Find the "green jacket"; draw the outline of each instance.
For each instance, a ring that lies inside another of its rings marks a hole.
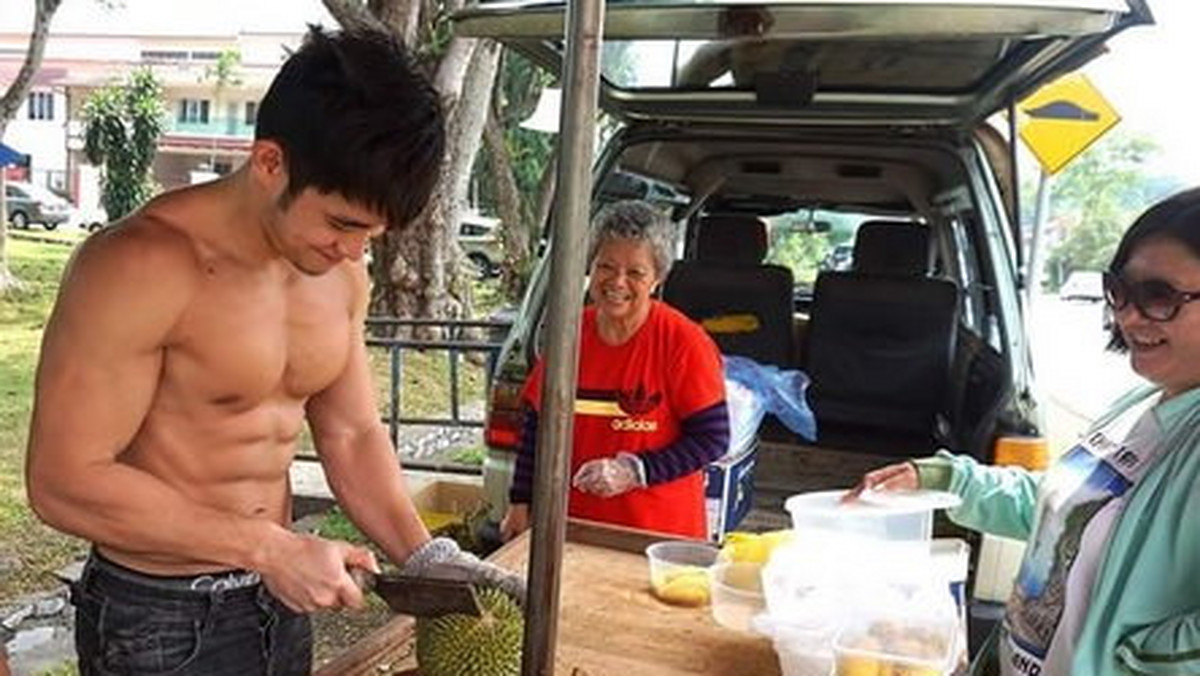
[[[1088,610],[1072,661],[1072,676],[1162,675],[1200,674],[1200,388],[1196,388],[1153,407],[1162,433],[1163,451],[1135,487],[1114,529],[1097,574]],[[918,461],[923,487],[948,489],[962,497],[964,503],[947,514],[954,522],[975,530],[1027,541],[1032,533],[1040,474],[1018,468],[985,466],[968,457],[941,452],[936,458]],[[1094,424],[1099,428],[1144,398],[1161,396],[1158,389],[1144,386],[1122,398]]]

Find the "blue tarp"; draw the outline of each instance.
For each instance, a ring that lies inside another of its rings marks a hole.
[[[26,155],[19,152],[1,142],[0,143],[0,167],[19,165],[23,165],[26,159]]]
[[[809,440],[816,441],[817,427],[815,417],[807,403],[806,396],[809,380],[806,374],[798,370],[782,370],[772,365],[762,364],[745,357],[733,355],[723,355],[727,392],[727,400],[731,413],[731,439],[736,443],[747,435],[753,436],[764,414],[772,413],[790,430]],[[744,387],[747,392],[740,392],[729,386],[731,382]]]

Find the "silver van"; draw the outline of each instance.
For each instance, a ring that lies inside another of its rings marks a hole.
[[[620,125],[595,160],[593,206],[626,196],[614,187],[634,176],[651,185],[678,229],[678,259],[664,285],[663,297],[706,326],[721,327],[720,316],[753,314],[756,335],[712,333],[723,351],[806,373],[811,382],[806,396],[819,425],[816,440],[802,439],[768,418],[761,431],[753,488],[756,508],[779,511],[781,498],[799,491],[846,486],[870,467],[947,446],[989,461],[1000,436],[1040,434],[1040,419],[1021,304],[1023,282],[1013,142],[1012,120],[1018,102],[1049,80],[1077,68],[1103,51],[1110,36],[1152,18],[1141,0],[920,1],[908,0],[743,3],[643,0],[607,3],[599,103]],[[540,352],[547,299],[548,254],[537,268],[499,362],[487,412],[485,484],[497,519],[503,514],[520,427],[520,390],[528,369]],[[494,38],[554,72],[563,65],[564,2],[481,2],[456,15],[456,32]],[[841,256],[849,261],[845,270],[820,263]]]

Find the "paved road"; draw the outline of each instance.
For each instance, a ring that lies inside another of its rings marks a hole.
[[[1052,295],[1042,295],[1033,300],[1028,320],[1039,399],[1044,405],[1048,435],[1055,447],[1071,440],[1118,396],[1137,383],[1139,379],[1128,366],[1128,357],[1104,350],[1109,336],[1102,326],[1103,304],[1099,302],[1063,301]]]

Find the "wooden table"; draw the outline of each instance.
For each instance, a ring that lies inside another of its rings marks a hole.
[[[682,608],[661,603],[650,594],[647,563],[643,550],[648,543],[665,538],[659,535],[571,519],[563,555],[562,586],[555,673],[565,676],[649,676],[700,675],[777,676],[781,673],[769,639],[726,629],[714,623],[709,608]],[[316,676],[372,676],[414,673],[412,618],[399,616],[316,672]],[[528,534],[511,541],[488,559],[511,570],[523,570],[528,558]]]

